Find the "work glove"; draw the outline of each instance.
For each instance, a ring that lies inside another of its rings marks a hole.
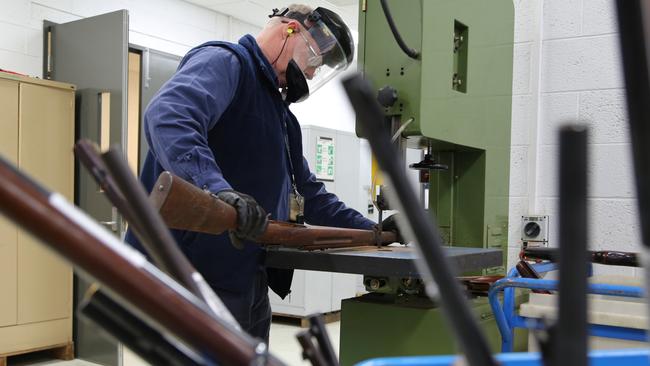
[[[407,244],[404,238],[401,234],[397,222],[399,214],[396,213],[388,217],[382,221],[381,228],[382,231],[390,231],[396,233],[396,241],[402,244]],[[379,224],[375,225],[375,230],[379,230]]]
[[[250,240],[254,241],[266,231],[268,224],[268,216],[266,212],[255,200],[252,196],[232,190],[225,190],[217,193],[216,197],[231,205],[236,209],[237,215],[237,229],[229,231],[229,237],[234,247],[238,249],[243,249],[243,240]]]

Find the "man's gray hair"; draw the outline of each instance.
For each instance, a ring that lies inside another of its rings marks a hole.
[[[314,10],[313,8],[307,5],[301,4],[292,4],[288,6],[287,6],[289,13],[295,12],[306,15],[310,13]],[[268,22],[266,26],[267,27],[273,26],[278,24],[283,21],[285,21],[289,18],[281,17],[272,17]]]

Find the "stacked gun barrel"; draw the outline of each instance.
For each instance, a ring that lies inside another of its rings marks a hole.
[[[80,315],[96,323],[115,339],[123,343],[151,364],[190,365],[239,364],[284,365],[281,361],[269,353],[268,345],[244,332],[227,308],[179,249],[169,231],[169,227],[217,234],[236,227],[236,214],[234,209],[211,195],[168,173],[161,175],[156,193],[149,197],[130,170],[119,149],[113,148],[102,154],[92,142],[81,140],[73,147],[77,157],[97,182],[111,202],[122,214],[146,250],[148,257],[124,243],[56,192],[50,192],[0,157],[0,211],[76,267],[79,274],[97,283],[88,290],[78,309]],[[260,241],[262,245],[277,243],[309,250],[364,245],[380,245],[396,241],[394,233],[306,226],[272,222]],[[301,334],[301,342],[305,348],[304,357],[316,364],[337,364],[336,358],[322,323],[314,317],[312,329]],[[189,198],[194,201],[192,208],[203,207],[196,219],[178,222],[178,216],[167,217],[175,199],[187,203]]]
[[[268,347],[240,330],[237,324],[215,295],[202,284],[202,280],[181,255],[173,257],[160,248],[166,241],[148,241],[160,245],[148,248],[158,260],[158,267],[148,261],[145,256],[121,241],[80,210],[56,193],[48,191],[0,157],[0,207],[3,213],[17,224],[45,243],[58,254],[73,264],[81,274],[99,282],[103,288],[90,291],[81,307],[81,313],[99,324],[112,335],[133,348],[135,352],[154,365],[165,359],[165,364],[250,364],[258,360],[267,365],[283,365],[278,359],[268,354]],[[153,237],[148,221],[138,226],[143,237]],[[154,209],[146,205],[138,209]]]

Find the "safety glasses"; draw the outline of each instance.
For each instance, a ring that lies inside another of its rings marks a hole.
[[[307,67],[314,68],[319,68],[323,63],[323,57],[316,50],[303,33],[304,32],[298,32],[304,41],[306,45],[308,53],[307,58]]]

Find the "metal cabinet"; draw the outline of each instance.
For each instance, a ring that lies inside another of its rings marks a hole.
[[[313,173],[321,171],[322,180],[328,192],[336,194],[347,205],[363,213],[367,207],[359,207],[359,185],[360,143],[358,138],[352,133],[315,126],[302,126],[303,153]],[[295,270],[290,294],[283,300],[270,291],[270,299],[273,312],[277,314],[283,314],[301,317],[316,312],[333,312],[341,309],[341,300],[355,296],[362,279],[359,275],[299,270]],[[325,167],[332,167],[329,175]],[[326,149],[331,147],[331,155]],[[317,165],[321,165],[320,171]]]
[[[71,344],[72,340],[72,269],[33,237],[0,218],[0,355]],[[48,189],[58,192],[71,202],[74,198],[74,164],[72,148],[74,141],[74,85],[12,75],[0,75],[0,154],[40,182]]]

